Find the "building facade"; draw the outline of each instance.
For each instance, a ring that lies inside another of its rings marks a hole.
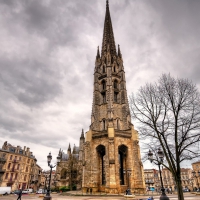
[[[81,189],[82,187],[82,179],[83,165],[83,161],[82,159],[83,155],[83,151],[82,151],[84,140],[85,140],[83,130],[82,131],[80,139],[80,145],[81,146],[77,147],[74,145],[72,152],[71,150],[70,143],[66,154],[64,151],[60,150],[58,155],[60,158],[60,162],[58,163],[57,164],[55,176],[54,180],[55,184],[55,187],[59,187],[64,186],[68,187],[70,190],[77,189]]]
[[[193,186],[194,190],[197,190],[199,188],[200,190],[200,159],[199,161],[192,163],[192,168],[194,173],[195,172],[194,176],[193,174],[192,177],[191,183]]]
[[[192,192],[193,188],[191,183],[192,179],[192,169],[188,168],[181,168],[181,178],[183,191],[185,189],[190,189]],[[176,185],[173,177],[171,172],[165,168],[161,170],[163,171],[162,172],[163,184],[165,188],[171,188],[173,192],[174,191],[176,190]]]
[[[9,186],[10,186],[12,190],[15,190],[20,188],[24,189],[29,188],[34,188],[33,185],[39,180],[35,178],[37,178],[41,169],[36,163],[37,161],[28,147],[23,149],[19,146],[15,147],[10,144],[6,141],[0,150],[0,186],[4,187]],[[37,165],[39,170],[35,171],[35,165],[36,167]]]
[[[160,188],[160,180],[159,171],[155,169],[144,169],[144,177],[145,181],[146,191],[151,190],[149,189],[153,188],[152,191],[153,189],[158,191]]]
[[[41,182],[42,168],[35,162],[36,163],[32,163],[32,166],[30,176],[30,181],[29,188],[31,188],[35,191],[37,191],[41,186]]]
[[[117,193],[124,192],[127,188],[131,188],[131,190],[144,191],[145,187],[143,173],[143,167],[140,156],[140,150],[138,137],[138,133],[131,122],[131,118],[127,96],[125,72],[123,63],[123,59],[119,44],[118,47],[118,51],[116,48],[108,1],[106,2],[106,11],[104,25],[101,53],[98,47],[96,58],[94,72],[94,83],[93,100],[90,129],[86,133],[85,142],[83,146],[83,174],[82,183],[83,191],[100,191],[108,193]]]
[[[41,175],[40,188],[46,190],[47,190],[47,189],[49,185],[50,170],[46,170],[48,171],[42,171]],[[56,185],[57,183],[56,170],[52,170],[51,177],[50,188],[52,189],[56,187],[58,185]]]

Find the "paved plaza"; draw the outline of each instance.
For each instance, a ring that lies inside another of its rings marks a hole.
[[[52,194],[52,200],[66,200],[98,200],[104,199],[113,200],[125,200],[126,198],[120,195],[106,196],[97,196],[93,195],[89,196],[65,196],[58,194]],[[22,200],[39,200],[44,198],[37,194],[33,194],[35,195],[23,195],[21,199]],[[185,193],[184,196],[185,196],[185,200],[200,200],[200,195],[196,196],[195,194],[187,193]],[[0,196],[0,200],[15,200],[17,199],[17,195],[10,195],[6,196]],[[145,200],[149,197],[147,196],[137,196],[136,195],[135,200],[141,200],[139,199]],[[177,195],[171,195],[171,194],[167,196],[171,199],[169,200],[178,200]],[[154,195],[154,200],[159,200],[159,196],[157,194],[155,197]]]

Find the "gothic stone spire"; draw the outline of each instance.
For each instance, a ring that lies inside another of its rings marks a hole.
[[[82,128],[82,131],[80,139],[84,139],[84,130]]]
[[[111,56],[116,56],[116,48],[115,43],[113,30],[112,25],[110,13],[109,9],[109,5],[108,0],[107,0],[106,5],[106,11],[104,25],[103,37],[102,44],[102,51],[101,56],[105,55],[107,53],[108,45],[109,47],[109,51],[110,49]]]

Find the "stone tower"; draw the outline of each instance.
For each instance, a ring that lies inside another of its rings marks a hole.
[[[135,190],[144,190],[143,168],[140,156],[140,150],[138,142],[138,134],[131,121],[129,106],[127,96],[125,73],[123,64],[123,60],[119,44],[117,51],[116,49],[108,1],[106,1],[106,12],[105,16],[101,55],[98,47],[96,57],[94,73],[94,83],[93,100],[91,120],[90,130],[86,132],[86,136],[83,148],[83,170],[82,187],[84,191],[96,192],[97,191],[104,191],[110,193],[115,193],[124,192],[129,186],[132,192]]]

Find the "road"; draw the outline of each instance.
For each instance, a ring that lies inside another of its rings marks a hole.
[[[125,200],[126,198],[122,196],[115,195],[111,196],[65,196],[57,194],[52,194],[52,200],[89,200],[100,200],[104,199],[111,200]],[[22,195],[22,196],[21,200],[43,200],[43,197],[40,195],[35,194],[33,195]],[[196,196],[195,194],[185,193],[184,196],[185,196],[185,200],[200,200],[200,195]],[[0,200],[15,200],[17,199],[17,195],[10,195],[6,196],[0,196]],[[136,195],[135,200],[141,200],[139,199],[145,200],[149,197],[147,196],[137,196]],[[168,196],[170,199],[171,200],[178,200],[177,195],[168,195]],[[159,200],[159,196],[154,196],[154,200]]]

